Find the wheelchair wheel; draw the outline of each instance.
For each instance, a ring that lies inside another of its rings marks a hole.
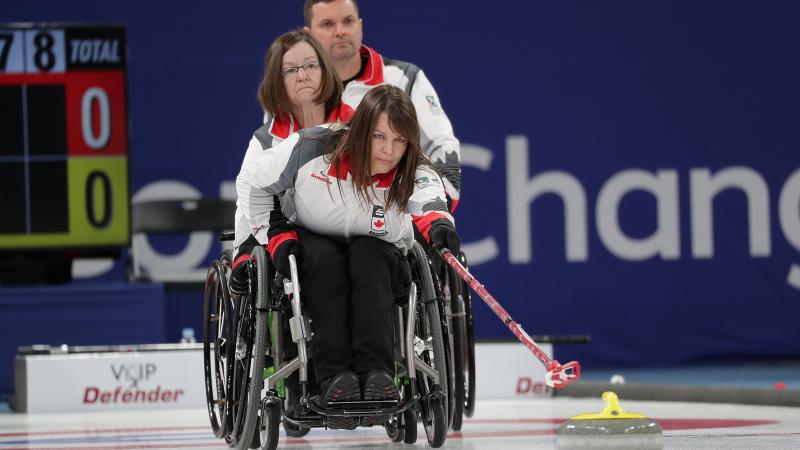
[[[255,247],[247,264],[253,264],[253,270],[255,274],[254,295],[241,296],[238,306],[238,316],[234,372],[234,387],[239,389],[235,392],[237,406],[234,411],[233,426],[234,435],[232,440],[237,449],[244,449],[251,444],[256,427],[261,406],[260,398],[264,380],[263,373],[267,343],[267,313],[266,308],[268,301],[268,259],[262,246]]]
[[[433,396],[428,403],[427,408],[423,408],[423,424],[429,445],[433,448],[437,448],[442,446],[446,440],[447,426],[447,416],[445,412],[445,399],[440,396]]]
[[[260,448],[264,450],[274,450],[277,448],[279,439],[279,428],[281,420],[281,414],[278,405],[273,402],[266,401],[262,410],[262,414],[259,421],[258,431],[255,435],[255,440],[260,441]],[[307,434],[308,429],[305,429]]]
[[[417,425],[416,410],[410,408],[398,416],[394,417],[384,425],[391,441],[395,443],[403,442],[407,444],[414,444],[417,439]]]
[[[388,436],[393,443],[397,443],[403,441],[405,437],[405,431],[400,418],[402,415],[397,416],[392,416],[384,425]]]
[[[448,275],[451,297],[450,307],[451,311],[453,366],[454,376],[452,380],[454,384],[453,393],[454,398],[452,404],[454,409],[453,414],[452,430],[461,431],[465,409],[466,385],[468,376],[467,359],[467,341],[462,284],[450,268]]]
[[[417,321],[415,328],[415,342],[421,344],[418,356],[439,373],[439,382],[438,386],[421,370],[417,370],[418,391],[426,402],[434,407],[423,407],[422,417],[430,445],[436,447],[442,446],[446,438],[448,418],[447,395],[450,374],[447,369],[448,363],[440,311],[438,302],[429,300],[436,299],[435,291],[427,257],[419,244],[415,243],[413,248],[423,295],[418,298]]]
[[[464,410],[465,417],[472,417],[475,409],[476,395],[476,374],[475,351],[475,339],[474,334],[471,289],[466,281],[460,280],[461,284],[461,289],[464,311],[464,322],[466,333],[466,337],[465,341],[466,347],[465,355],[466,359],[466,370],[463,372],[466,378],[465,383]],[[467,266],[466,258],[462,252],[461,259],[462,265]]]
[[[207,275],[204,292],[203,321],[203,350],[206,400],[209,418],[214,435],[218,438],[222,438],[231,430],[231,376],[234,357],[234,348],[233,341],[230,337],[234,330],[232,309],[226,279],[224,264],[213,260]]]
[[[417,415],[416,410],[412,409],[408,409],[403,414],[403,427],[404,435],[403,442],[407,444],[414,444],[417,440]]]
[[[303,427],[295,425],[289,422],[283,421],[283,426],[284,430],[289,437],[295,438],[299,438],[303,437],[309,433],[310,428]]]

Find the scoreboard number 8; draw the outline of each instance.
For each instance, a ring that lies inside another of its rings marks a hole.
[[[35,35],[33,41],[35,46],[34,61],[37,68],[42,71],[48,71],[52,69],[57,61],[52,50],[55,42],[53,36],[48,33],[42,32]]]

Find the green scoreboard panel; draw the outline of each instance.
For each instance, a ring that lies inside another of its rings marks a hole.
[[[129,201],[128,144],[126,92],[126,45],[124,28],[108,26],[79,26],[40,24],[0,24],[0,209],[0,250],[28,249],[32,250],[122,247],[129,244]]]

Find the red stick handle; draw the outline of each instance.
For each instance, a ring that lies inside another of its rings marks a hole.
[[[577,380],[580,375],[580,365],[576,360],[562,366],[558,361],[552,359],[537,346],[533,340],[499,303],[477,280],[467,269],[462,266],[458,260],[450,251],[445,249],[442,253],[444,259],[456,272],[484,301],[520,341],[524,345],[530,350],[545,367],[548,374],[549,384],[559,388],[568,383]]]

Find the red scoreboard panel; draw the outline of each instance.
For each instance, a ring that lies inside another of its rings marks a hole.
[[[0,24],[0,208],[0,250],[100,249],[127,246],[129,242],[129,202],[128,143],[126,93],[126,45],[124,28],[108,26],[82,26],[39,24]]]

